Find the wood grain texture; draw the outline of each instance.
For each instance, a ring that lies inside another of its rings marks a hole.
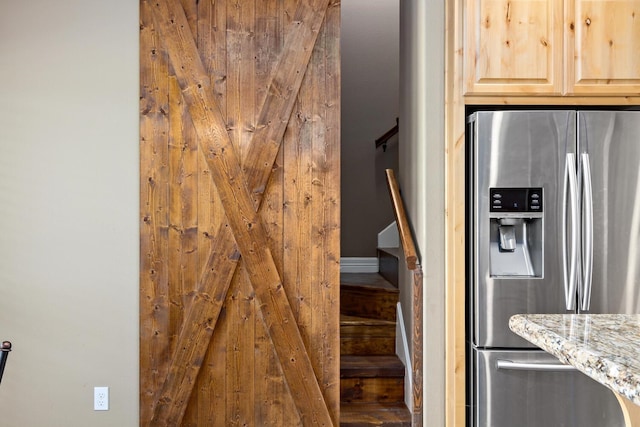
[[[256,397],[255,416],[256,423],[270,426],[291,424],[299,425],[301,421],[292,399],[263,320],[257,322],[256,346],[255,393]],[[284,44],[285,12],[285,5],[281,2],[256,2],[255,45],[255,100],[254,125],[266,98],[275,67]],[[274,260],[281,275],[284,270],[282,258],[283,248],[283,174],[282,149],[280,148],[273,163],[260,208],[260,213],[263,218]],[[257,316],[262,319],[261,312]]]
[[[170,322],[168,304],[168,270],[167,266],[169,221],[168,214],[168,139],[169,127],[166,118],[169,108],[166,101],[169,93],[168,66],[165,52],[159,41],[158,35],[149,18],[145,5],[141,6],[140,54],[141,58],[140,87],[140,153],[141,159],[140,192],[140,358],[142,362],[140,368],[140,398],[142,402],[152,401],[156,390],[161,386],[166,376],[166,365],[162,357],[169,352]],[[141,419],[150,419],[151,405],[141,405]]]
[[[412,273],[413,279],[413,315],[414,317],[412,335],[412,345],[411,349],[413,386],[412,395],[413,406],[412,415],[412,421],[413,425],[423,425],[423,397],[424,393],[423,354],[424,343],[423,334],[423,294],[424,278],[421,265],[417,267]]]
[[[307,0],[297,2],[292,22],[287,26],[286,38],[284,44],[283,51],[287,53],[280,56],[278,63],[274,65],[278,71],[271,81],[266,99],[257,121],[256,137],[263,145],[262,150],[249,152],[243,169],[252,194],[262,194],[271,169],[266,168],[262,157],[258,158],[261,153],[266,153],[260,155],[272,159],[278,151],[284,132],[284,124],[289,123],[293,106],[307,69],[306,63],[295,59],[301,57],[309,59],[313,51],[310,47],[314,44],[320,30],[330,4],[330,0]],[[338,13],[330,22],[334,22],[340,18]],[[333,59],[339,61],[339,56],[335,53]],[[340,75],[332,75],[333,81]],[[264,155],[268,153],[271,157]]]
[[[190,33],[182,8],[170,2],[155,1],[152,9],[156,23],[159,28],[192,118],[203,151],[207,154],[206,159],[237,244],[242,255],[247,274],[256,292],[256,297],[261,305],[265,323],[276,348],[284,373],[300,412],[312,422],[327,425],[331,424],[330,416],[314,374],[313,369],[270,251],[266,245],[266,235],[261,221],[255,212],[240,165],[238,155],[227,133],[223,131],[225,124],[210,90],[210,84],[200,60],[195,42]],[[152,423],[160,425],[174,425],[182,420],[186,407],[185,400],[191,395],[192,381],[178,380],[163,388],[156,405]],[[183,367],[177,367],[169,372],[170,379]],[[230,416],[237,419],[236,408]]]
[[[563,82],[563,2],[552,0],[466,0],[466,60],[465,65],[467,94],[515,94],[520,93],[561,94]]]
[[[467,0],[465,52],[466,95],[581,96],[638,96],[640,92],[640,48],[637,41],[640,37],[640,24],[637,18],[640,8],[640,0],[572,0],[564,2],[548,0]],[[547,100],[547,104],[556,102]]]
[[[401,245],[405,261],[408,269],[411,270],[416,270],[419,260],[409,220],[407,216],[397,180],[393,169],[386,169],[386,173],[387,183],[392,203],[394,215],[396,219]]]
[[[343,378],[341,381],[341,398],[343,402],[386,402],[399,403],[404,401],[404,370],[401,376],[395,377],[384,377],[380,376],[371,378],[364,377],[358,378]]]
[[[596,95],[640,95],[640,21],[640,0],[605,1],[601,0],[574,0],[567,3],[567,16],[564,24],[567,48],[566,63],[567,93],[573,94]]]
[[[447,30],[445,40],[445,51],[447,55],[445,63],[445,109],[446,213],[445,218],[446,258],[446,319],[445,382],[446,406],[445,417],[446,427],[464,426],[466,422],[465,341],[466,321],[465,305],[466,301],[465,232],[465,149],[465,82],[464,78],[465,38],[464,29],[466,0],[450,0],[447,4],[446,12]],[[424,411],[428,411],[428,402],[423,402],[425,406]]]
[[[396,336],[396,321],[368,317],[352,316],[341,313],[340,320],[340,332],[341,372],[345,367],[345,359],[342,355],[355,355],[359,356],[374,355],[384,355],[395,354]],[[377,304],[378,298],[367,299],[367,304],[372,305]],[[366,293],[370,295],[378,292],[375,287],[370,287]],[[394,300],[397,305],[398,296],[396,293]],[[372,310],[367,310],[367,314],[372,312]]]
[[[421,425],[423,413],[423,335],[422,331],[423,315],[423,275],[418,252],[415,245],[410,221],[406,213],[398,182],[392,169],[386,169],[387,182],[398,229],[402,250],[407,268],[411,270],[412,282],[412,303],[413,329],[411,333],[411,354],[413,386],[412,395],[413,406],[412,421],[414,425]]]
[[[549,46],[554,52],[554,80],[527,81],[517,77],[519,59],[508,59],[497,52],[507,48],[500,43],[494,44],[495,59],[504,60],[504,69],[483,80],[482,75],[487,56],[480,58],[480,33],[495,31],[497,41],[502,31],[496,31],[495,20],[485,20],[490,15],[479,13],[486,6],[498,11],[492,16],[499,18],[506,16],[504,7],[509,4],[519,8],[522,2],[500,0],[496,3],[484,0],[448,0],[447,4],[446,65],[446,80],[445,143],[447,170],[446,216],[447,264],[446,367],[447,427],[465,425],[465,238],[465,105],[522,106],[575,105],[602,106],[640,106],[639,64],[638,0],[609,1],[605,0],[525,1],[534,7],[543,7],[552,12],[542,30],[549,33],[554,41],[560,35],[566,49],[559,50],[558,40]],[[532,64],[534,57],[542,52],[539,47],[522,56],[522,64]],[[522,31],[517,34],[518,40],[525,40],[527,32],[533,33],[528,21],[523,21]],[[527,79],[540,70],[532,67],[530,71],[524,70]],[[562,76],[562,86],[558,87],[558,75]],[[536,27],[544,21],[531,21]],[[503,9],[494,9],[496,4],[502,4]],[[531,38],[529,42],[535,43],[537,39]],[[556,56],[559,52],[561,61]]]
[[[393,427],[408,427],[412,426],[411,418],[404,403],[384,403],[356,402],[354,403],[344,403],[341,409],[342,413],[340,425],[342,427],[384,426]]]
[[[183,2],[179,11],[172,2],[142,2],[141,19],[148,19],[148,5],[167,7],[169,18],[164,23],[172,36],[161,38],[171,52],[181,52],[183,63],[170,62],[181,95],[173,91],[171,117],[164,118],[174,142],[170,161],[173,179],[174,208],[165,207],[176,219],[172,241],[177,255],[171,257],[172,268],[189,266],[189,274],[170,273],[179,286],[171,290],[173,307],[163,303],[183,327],[169,346],[175,348],[172,359],[162,355],[161,369],[169,373],[162,392],[156,389],[155,403],[146,394],[140,405],[155,405],[155,418],[151,422],[148,409],[141,411],[141,424],[158,425],[224,425],[243,423],[250,425],[282,425],[283,419],[295,425],[315,422],[328,425],[338,416],[337,376],[314,381],[317,372],[337,373],[337,323],[338,222],[303,226],[293,222],[289,225],[300,230],[329,229],[331,238],[324,242],[330,245],[299,249],[309,252],[314,263],[326,259],[313,251],[329,251],[326,278],[336,277],[335,283],[324,286],[326,295],[317,299],[335,303],[320,311],[301,335],[287,298],[289,284],[279,278],[284,276],[284,213],[284,152],[277,145],[268,149],[256,136],[255,124],[270,96],[284,100],[270,103],[281,110],[283,102],[293,108],[296,90],[287,85],[294,97],[283,97],[267,83],[278,68],[273,61],[279,46],[286,46],[287,21],[295,28],[305,27],[309,15],[323,22],[322,2],[286,2],[241,2],[251,13],[237,15],[239,2]],[[338,37],[316,49],[292,50],[286,63],[299,70],[300,56],[312,54],[338,61]],[[256,89],[234,87],[228,76],[232,37],[242,38],[240,54],[247,57],[238,69],[238,81]],[[337,122],[328,124],[339,129],[339,96],[335,90],[327,95],[337,97],[320,105],[321,114]],[[335,161],[338,141],[335,130],[330,141],[322,131],[319,154]],[[251,194],[242,169],[260,171],[262,191]],[[270,120],[263,130],[281,142],[288,121]],[[324,352],[316,357],[306,353],[308,345],[334,335],[335,345],[329,339]],[[339,200],[337,174],[326,179],[333,201]],[[179,234],[194,218],[198,221],[195,237]],[[314,220],[338,219],[335,202],[324,207],[329,214]],[[194,162],[188,146],[195,140],[200,148]],[[188,105],[189,116],[178,118],[172,112]],[[240,30],[236,35],[224,29],[232,20]],[[339,13],[334,12],[330,27],[339,28]],[[319,167],[312,170],[321,175],[332,168]],[[314,301],[313,294],[300,296],[302,300]],[[236,270],[240,251],[243,255],[240,269]],[[196,171],[183,173],[186,163]],[[315,61],[310,68],[326,70]],[[256,349],[260,349],[265,358],[256,358]],[[251,155],[258,165],[248,167]],[[325,80],[337,81],[339,72]],[[278,392],[265,398],[264,390]],[[194,260],[200,273],[193,276]],[[309,287],[304,292],[317,292],[317,288]],[[242,69],[255,75],[250,80]],[[290,143],[298,146],[301,142],[293,138]],[[230,98],[244,98],[251,93],[252,100]],[[195,241],[196,251],[188,250]],[[269,32],[278,28],[277,36]],[[180,154],[179,146],[188,151]],[[191,203],[193,193],[198,201]],[[262,199],[262,208],[256,213]]]
[[[525,94],[520,94],[516,96],[505,95],[501,96],[491,96],[487,95],[475,96],[465,96],[462,100],[465,104],[472,105],[513,106],[529,105],[542,107],[551,105],[568,106],[571,108],[577,105],[584,106],[635,106],[640,105],[640,96],[623,95],[621,96],[606,96],[602,95],[594,96],[581,95],[563,96],[528,96]],[[464,110],[462,115],[464,116]]]
[[[625,422],[625,426],[630,427],[636,426],[640,425],[640,407],[631,401],[627,398],[615,392],[614,394],[619,403],[622,410],[623,415]]]

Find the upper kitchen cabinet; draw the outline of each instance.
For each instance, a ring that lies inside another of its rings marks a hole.
[[[465,94],[504,95],[552,95],[561,93],[563,81],[563,32],[563,2],[559,0],[466,0],[465,52]]]
[[[567,28],[567,68],[566,91],[571,94],[588,95],[640,95],[640,0],[573,0],[567,4]]]
[[[640,96],[640,0],[465,0],[465,95],[548,96],[577,95]]]

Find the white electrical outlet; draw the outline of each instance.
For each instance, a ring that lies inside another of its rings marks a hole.
[[[109,410],[109,387],[104,386],[102,387],[94,387],[94,411],[104,411]]]

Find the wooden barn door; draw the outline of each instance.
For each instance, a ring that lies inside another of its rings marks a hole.
[[[338,425],[339,395],[339,0],[140,0],[141,71],[140,75],[141,163],[140,378],[141,426],[259,426]]]

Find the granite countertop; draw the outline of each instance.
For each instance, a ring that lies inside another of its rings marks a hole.
[[[557,357],[563,363],[572,365],[590,377],[630,400],[640,406],[640,315],[592,314],[529,314],[527,315],[515,315],[510,319],[509,326],[512,331]]]

